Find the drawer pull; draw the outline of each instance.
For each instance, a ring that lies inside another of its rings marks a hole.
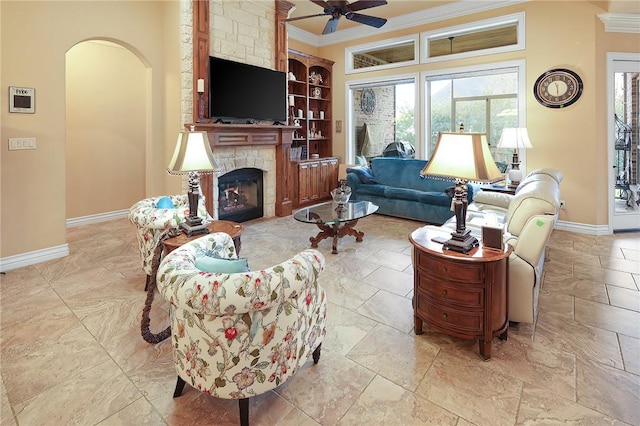
[[[442,291],[442,295],[446,297],[448,293],[446,289]]]
[[[445,320],[447,317],[447,313],[443,313],[442,316]]]

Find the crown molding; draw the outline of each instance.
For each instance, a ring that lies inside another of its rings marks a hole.
[[[598,18],[604,23],[606,32],[631,33],[640,33],[640,14],[629,14],[609,13],[598,15]]]
[[[370,36],[374,34],[380,34],[440,21],[496,9],[530,1],[531,0],[502,0],[487,2],[480,2],[476,0],[462,0],[458,2],[432,8],[417,12],[388,19],[387,23],[380,29],[373,30],[366,25],[362,25],[326,35],[317,35],[298,28],[292,25],[288,25],[288,35],[293,39],[316,47],[320,47]]]

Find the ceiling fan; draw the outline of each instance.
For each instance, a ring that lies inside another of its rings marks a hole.
[[[386,0],[360,0],[350,3],[345,0],[309,0],[324,9],[323,13],[286,19],[283,21],[288,22],[320,16],[331,16],[324,29],[322,34],[329,34],[335,32],[339,21],[342,15],[349,20],[377,28],[381,27],[388,21],[386,19],[354,12],[388,4]]]

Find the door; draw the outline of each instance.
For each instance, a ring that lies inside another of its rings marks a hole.
[[[607,53],[608,113],[608,139],[610,171],[609,176],[609,227],[611,232],[640,229],[640,195],[638,161],[638,145],[640,109],[640,54],[618,53]]]

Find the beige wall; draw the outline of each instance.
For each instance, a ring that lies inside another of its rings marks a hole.
[[[168,112],[176,114],[173,123],[179,125],[181,92],[179,88],[168,85],[164,68],[167,63],[179,63],[173,69],[179,68],[180,54],[175,48],[180,37],[180,16],[168,16],[179,10],[178,2],[132,1],[77,2],[49,1],[1,1],[0,5],[1,81],[1,179],[0,258],[64,245],[66,241],[66,180],[65,53],[77,43],[96,38],[118,41],[137,55],[147,68],[146,147],[145,193],[151,195],[165,192],[166,166],[176,138],[175,130],[168,134],[165,116]],[[7,94],[10,85],[36,88],[36,114],[9,114]],[[8,151],[8,137],[37,137],[37,150]],[[120,190],[129,191],[127,185]]]
[[[527,125],[534,148],[527,151],[527,171],[542,167],[554,167],[564,172],[562,195],[566,206],[560,216],[560,220],[585,225],[604,225],[608,223],[607,163],[606,64],[606,51],[627,52],[640,52],[640,34],[605,33],[603,24],[596,15],[607,12],[591,2],[534,0],[529,2],[479,14],[382,34],[334,45],[307,49],[303,43],[290,42],[290,46],[335,61],[333,77],[333,116],[336,120],[345,118],[345,81],[440,69],[446,69],[522,59],[526,60],[526,107]],[[390,70],[348,75],[344,74],[344,47],[462,24],[522,11],[526,12],[526,50],[394,69]],[[577,103],[563,110],[544,108],[533,97],[532,88],[537,77],[547,70],[560,67],[575,70],[581,77],[584,84],[583,95]],[[334,155],[344,158],[346,130],[339,134],[334,134]]]
[[[89,41],[74,45],[66,55],[66,218],[76,218],[125,209],[145,197],[145,158],[146,68],[142,62],[127,49],[114,43]]]

